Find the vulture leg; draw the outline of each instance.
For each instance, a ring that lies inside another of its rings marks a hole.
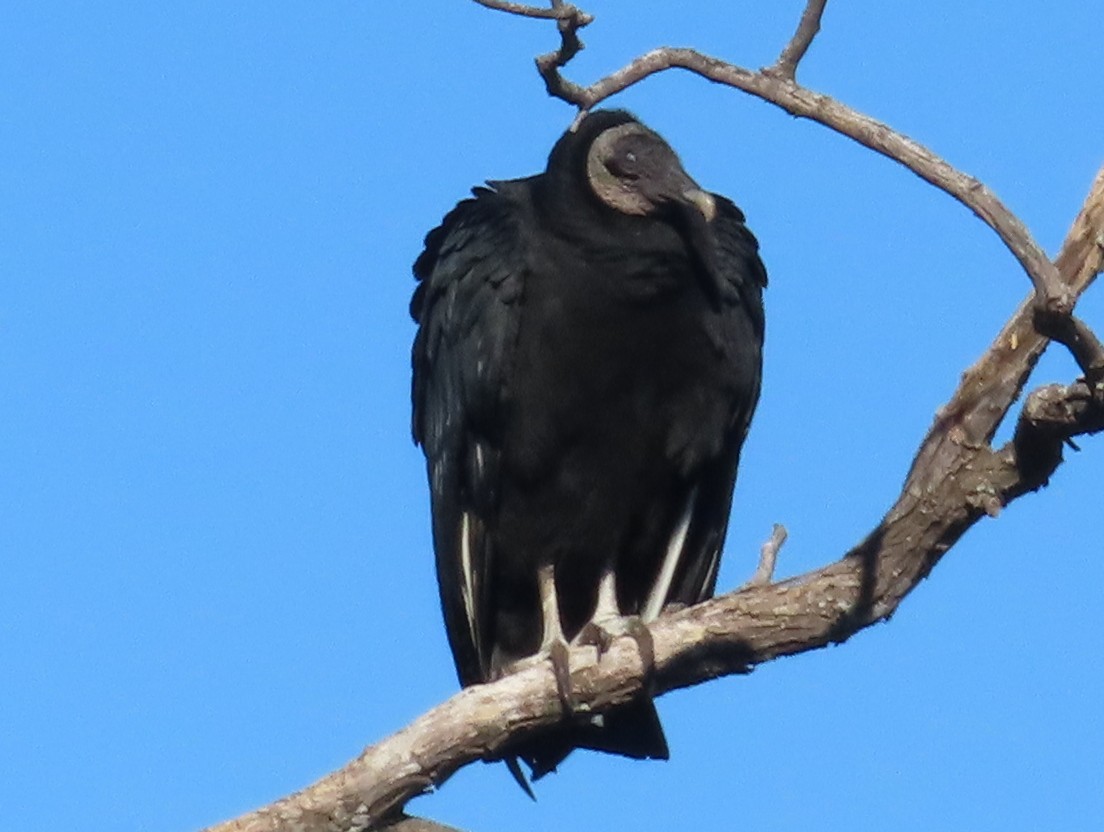
[[[636,642],[644,670],[644,689],[649,691],[654,670],[654,643],[651,633],[640,615],[622,616],[616,597],[616,576],[613,570],[606,570],[599,585],[598,598],[593,617],[576,636],[575,643],[595,646],[600,657],[607,651],[616,637],[629,636]]]
[[[547,655],[551,661],[556,681],[558,694],[565,713],[570,714],[575,711],[575,701],[571,691],[570,669],[568,656],[569,646],[561,627],[553,564],[545,564],[538,568],[538,586],[542,610],[543,624],[543,636],[539,651],[539,655]]]
[[[603,573],[599,586],[597,604],[591,620],[585,624],[574,639],[574,644],[595,646],[600,657],[607,652],[614,638],[618,634],[616,626],[622,619],[616,597],[616,576],[613,570],[608,570]]]

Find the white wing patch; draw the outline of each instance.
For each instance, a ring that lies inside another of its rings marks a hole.
[[[719,563],[719,558],[721,550],[720,546],[715,546],[712,550],[710,557],[710,564],[708,570],[704,573],[705,579],[702,585],[703,590],[712,586],[716,578],[716,574]],[[699,600],[704,600],[704,598],[699,598]]]
[[[655,583],[642,610],[641,617],[644,623],[648,623],[656,619],[660,614],[669,594],[677,566],[684,556],[684,547],[697,495],[697,485],[689,493],[682,513],[671,537]]]
[[[475,604],[475,577],[473,572],[471,547],[472,527],[470,513],[466,511],[462,513],[460,539],[462,579],[461,591],[473,645],[479,652],[479,645]]]

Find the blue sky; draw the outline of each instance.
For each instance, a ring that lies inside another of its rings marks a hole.
[[[476,182],[535,173],[573,113],[545,95],[530,60],[555,44],[550,24],[511,18],[465,2],[38,3],[7,7],[0,30],[0,754],[0,800],[7,828],[31,832],[75,821],[87,832],[199,829],[308,784],[456,690],[436,601],[422,460],[409,438],[410,265],[425,233]],[[651,765],[577,753],[527,801],[500,766],[473,765],[410,810],[471,830],[736,827],[760,830],[1088,829],[1104,814],[1099,516],[1104,440],[1086,440],[1045,490],[974,528],[891,620],[839,647],[784,660],[659,701],[674,758]],[[835,559],[888,508],[933,413],[1027,291],[1028,281],[994,235],[960,206],[905,171],[818,126],[682,73],[653,79],[617,98],[670,140],[694,178],[744,207],[771,273],[764,395],[745,451],[720,587],[742,583],[774,521],[790,528],[779,571],[793,575]],[[1104,156],[1097,3],[895,4],[859,0],[832,4],[800,79],[904,131],[988,183],[1054,253]],[[691,45],[753,68],[773,61],[803,3],[670,3],[598,0],[573,77],[587,81],[657,44]],[[1039,367],[1038,382],[1075,377],[1070,359],[1055,352]],[[1104,329],[1104,295],[1090,291],[1080,309]]]

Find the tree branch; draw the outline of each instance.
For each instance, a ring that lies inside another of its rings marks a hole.
[[[581,87],[565,80],[555,70],[555,77],[545,79],[553,94],[586,109],[656,73],[675,68],[686,69],[712,81],[741,90],[779,107],[791,115],[815,121],[904,166],[926,181],[957,199],[996,232],[1027,273],[1037,293],[1050,308],[1063,309],[1069,305],[1052,264],[1024,226],[989,189],[976,179],[958,171],[921,144],[881,123],[829,97],[809,90],[792,81],[739,67],[687,48],[661,47],[645,54],[588,87]]]
[[[506,0],[473,0],[478,4],[490,9],[497,10],[520,16],[561,21],[574,19],[577,29],[593,21],[593,16],[581,11],[572,5],[563,3],[562,0],[554,0],[550,8],[536,7]]]
[[[976,448],[957,471],[920,499],[907,495],[876,529],[842,559],[819,570],[778,584],[753,586],[659,619],[651,627],[655,651],[654,690],[656,695],[728,674],[747,673],[763,662],[844,641],[863,628],[891,616],[899,604],[969,527],[996,507],[1042,485],[1060,461],[1060,454],[1047,466],[1024,469],[1015,442],[998,452]],[[298,793],[236,820],[210,828],[207,832],[341,832],[370,828],[420,793],[442,782],[465,763],[502,756],[512,744],[559,725],[563,717],[551,665],[541,663],[498,681],[465,689],[388,739],[365,750],[356,760]],[[591,712],[629,702],[641,693],[645,673],[634,640],[618,639],[599,661],[592,647],[575,648],[570,655],[573,694]],[[1062,438],[1104,430],[1104,395],[1090,393],[1083,384],[1045,388],[1033,396],[1030,420],[1036,425],[1045,425],[1046,437],[1026,440],[1060,445]]]
[[[934,476],[935,460],[916,468],[897,502],[880,524],[843,558],[814,572],[776,584],[756,584],[658,620],[651,627],[655,650],[654,695],[728,674],[750,672],[758,663],[844,641],[863,628],[888,617],[971,525],[1017,498],[1044,485],[1061,461],[1061,443],[1075,436],[1104,430],[1104,384],[1082,384],[1044,387],[1029,397],[1015,438],[998,452],[981,443],[952,442],[958,451],[952,461],[940,460],[941,476]],[[383,823],[413,797],[449,778],[458,768],[476,760],[500,758],[513,744],[560,724],[563,716],[553,672],[542,663],[496,682],[467,688],[391,737],[365,750],[358,758],[304,790],[240,818],[211,828],[205,832],[348,832]],[[591,647],[571,650],[572,690],[582,707],[591,712],[628,702],[641,693],[644,671],[633,639],[619,639],[599,661]],[[1095,185],[1063,248],[1062,271],[1080,278],[1075,294],[1089,284],[1085,276],[1100,267],[1101,247],[1095,242],[1104,232],[1098,189]]]
[[[752,577],[743,588],[766,585],[772,582],[779,552],[788,537],[788,532],[785,527],[780,524],[774,524],[770,538],[761,546],[759,563]]]
[[[960,384],[951,399],[938,413],[915,458],[905,486],[906,491],[922,493],[957,466],[962,448],[989,443],[1011,406],[1021,393],[1028,378],[1048,344],[1047,339],[1036,332],[1034,325],[1035,298],[1029,297],[1023,302],[983,356],[963,374]],[[1074,298],[1084,292],[1104,266],[1104,170],[1103,166],[1096,176],[1081,209],[1073,222],[1055,262],[1060,278]]]
[[[800,20],[798,27],[792,39],[783,50],[775,64],[761,71],[765,74],[794,81],[797,67],[820,29],[821,19],[828,0],[809,0]]]
[[[965,205],[1000,237],[1031,279],[1034,293],[999,335],[996,343],[967,374],[951,402],[943,409],[917,454],[908,482],[915,486],[918,469],[937,477],[954,466],[954,443],[959,441],[959,432],[946,429],[960,419],[965,441],[988,442],[1025,383],[1047,342],[1045,335],[1063,341],[1088,376],[1104,374],[1104,350],[1090,329],[1072,316],[1075,299],[1100,268],[1101,217],[1104,212],[1104,168],[1098,176],[1057,260],[1052,264],[1024,226],[984,184],[952,167],[929,149],[885,125],[829,97],[804,88],[783,73],[770,69],[757,73],[689,49],[663,47],[649,52],[585,88],[566,80],[558,71],[565,61],[539,66],[550,93],[585,110],[651,75],[672,68],[684,68],[712,81],[736,88],[779,107],[795,117],[811,119],[900,164]],[[795,34],[775,66],[784,65],[788,53],[797,63],[817,31],[826,1],[809,0]],[[927,461],[941,451],[940,464],[928,468]],[[1084,275],[1072,274],[1070,262],[1079,263]]]
[[[585,46],[578,36],[578,30],[593,22],[593,16],[581,11],[577,7],[563,4],[562,0],[551,0],[552,10],[559,13],[558,28],[561,38],[561,43],[558,50],[536,57],[536,63],[539,73],[546,79],[551,76],[558,76],[558,69],[566,64]]]
[[[989,189],[976,179],[956,170],[927,148],[882,123],[860,113],[831,98],[798,85],[788,70],[791,63],[794,69],[818,30],[826,0],[810,0],[794,37],[774,67],[757,73],[688,48],[660,47],[637,58],[624,67],[585,87],[565,79],[559,70],[583,47],[577,40],[569,46],[566,30],[574,37],[575,26],[564,20],[558,21],[563,39],[560,50],[539,57],[536,62],[549,94],[586,110],[652,75],[674,68],[686,69],[713,82],[736,88],[777,106],[796,117],[814,120],[897,162],[965,205],[996,233],[1019,262],[1033,284],[1037,305],[1049,321],[1072,314],[1073,300],[1064,288],[1055,268],[1022,224]]]

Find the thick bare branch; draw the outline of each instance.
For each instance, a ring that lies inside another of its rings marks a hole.
[[[955,467],[963,446],[970,447],[988,443],[1021,391],[1048,343],[1047,339],[1036,332],[1034,296],[1026,298],[983,356],[963,374],[961,382],[951,399],[938,413],[916,456],[906,484],[906,490],[922,493]],[[1055,261],[1061,279],[1074,298],[1084,292],[1104,266],[1104,171],[1101,167]]]
[[[783,50],[775,64],[763,70],[764,74],[794,80],[797,67],[820,29],[821,19],[828,0],[809,0],[800,20],[798,27],[793,37]]]

